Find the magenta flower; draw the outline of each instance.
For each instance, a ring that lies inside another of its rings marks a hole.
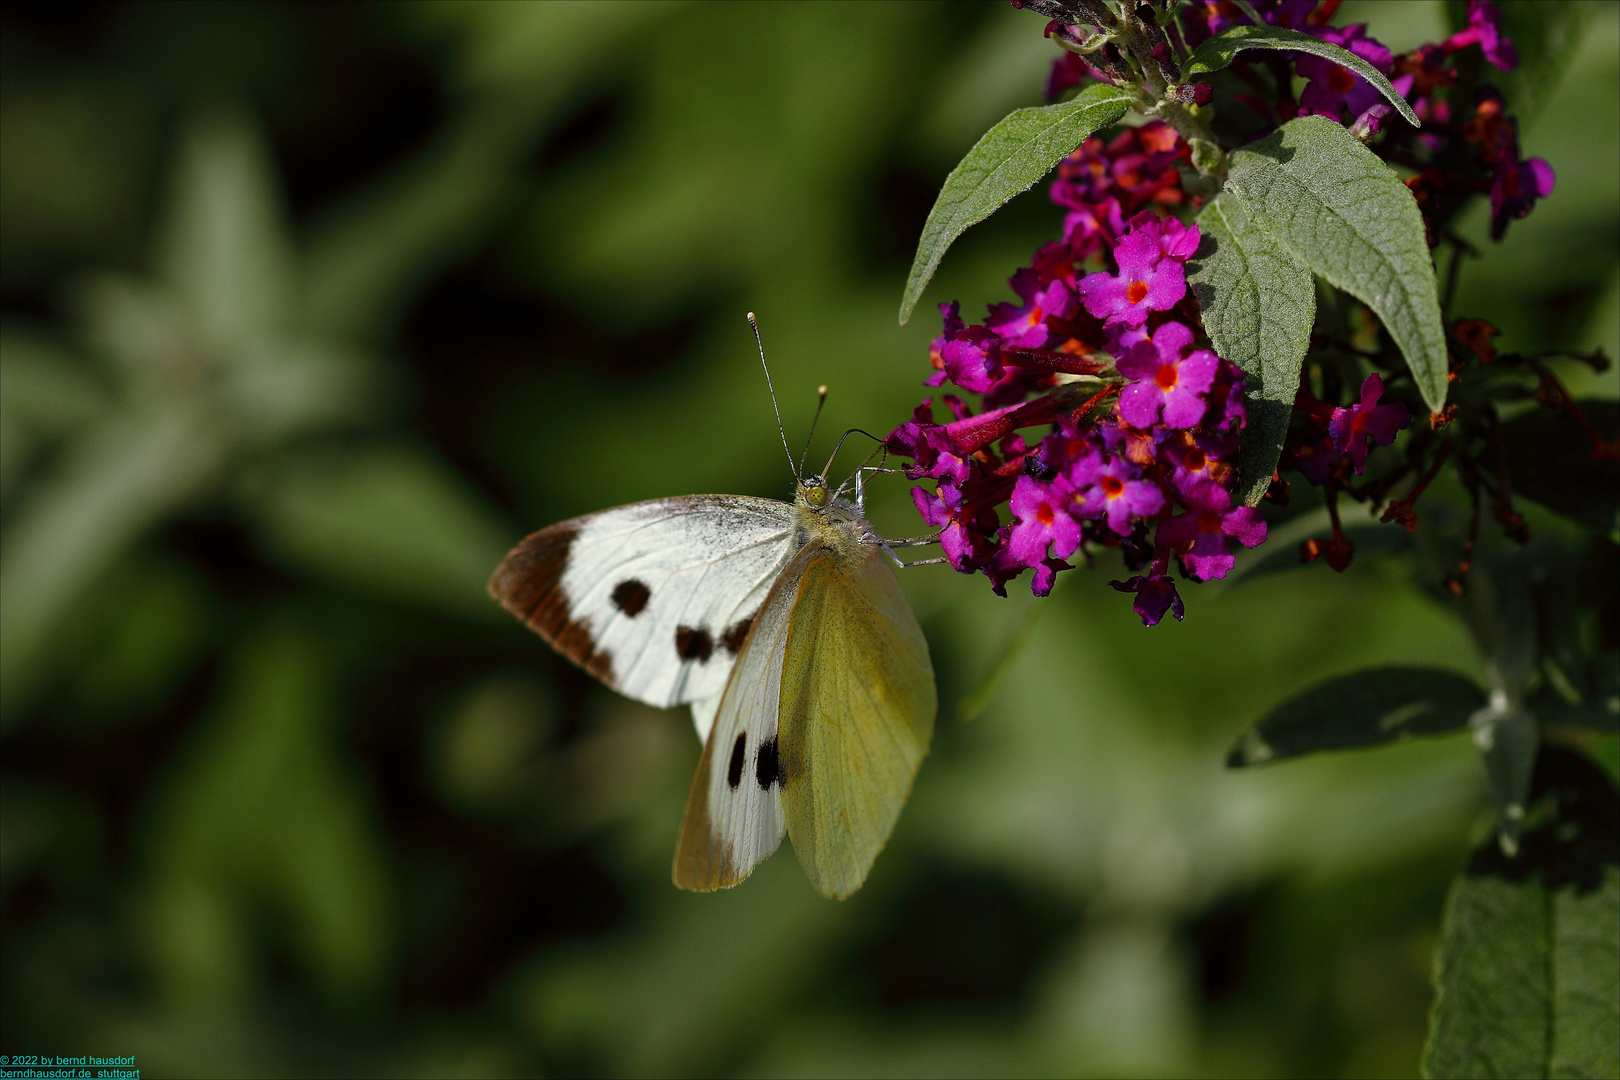
[[[1118,591],[1137,594],[1133,604],[1133,610],[1142,620],[1144,626],[1151,627],[1157,625],[1168,610],[1178,622],[1184,617],[1184,605],[1172,580],[1163,574],[1152,574],[1145,576],[1134,576],[1124,581],[1110,580],[1109,585]]]
[[[1192,329],[1178,322],[1167,322],[1152,332],[1151,339],[1132,346],[1115,364],[1119,373],[1133,380],[1120,394],[1119,413],[1124,421],[1134,427],[1148,428],[1160,420],[1172,428],[1191,428],[1203,418],[1206,405],[1205,395],[1212,388],[1220,361],[1210,350],[1187,351],[1193,341]]]
[[[1495,239],[1501,239],[1509,220],[1526,217],[1537,200],[1551,195],[1556,183],[1556,174],[1548,162],[1538,157],[1527,159],[1518,158],[1517,146],[1513,144],[1497,163],[1490,194],[1492,217],[1491,236]]]
[[[1294,66],[1300,75],[1310,80],[1300,95],[1300,115],[1318,114],[1342,122],[1347,112],[1354,122],[1383,100],[1380,92],[1351,70],[1325,58],[1299,53]],[[1365,37],[1365,25],[1359,24],[1340,29],[1328,27],[1317,30],[1315,36],[1348,50],[1387,76],[1392,71],[1393,57],[1389,50],[1376,40]]]
[[[1131,246],[1140,248],[1144,256],[1151,257],[1156,247],[1158,257],[1184,260],[1192,257],[1202,238],[1197,226],[1188,227],[1174,217],[1161,219],[1150,211],[1142,211],[1129,221],[1130,232],[1119,242],[1121,247]]]
[[[1170,482],[1176,493],[1186,493],[1205,483],[1215,482],[1225,486],[1231,476],[1239,445],[1237,435],[1224,433],[1195,434],[1188,432],[1179,432],[1161,446],[1161,457],[1171,468]]]
[[[985,326],[973,325],[958,331],[947,339],[938,353],[943,367],[926,381],[926,385],[938,386],[947,380],[973,393],[987,393],[1006,373],[1000,361],[1001,339]]]
[[[1499,11],[1487,0],[1470,0],[1468,11],[1468,27],[1451,36],[1441,47],[1447,54],[1473,44],[1480,45],[1486,59],[1500,70],[1509,71],[1517,67],[1518,57],[1513,42],[1501,33]]]
[[[960,572],[972,573],[993,553],[980,533],[969,528],[968,524],[952,517],[941,532],[940,541],[942,552],[951,566]]]
[[[1324,433],[1320,437],[1306,441],[1295,449],[1295,468],[1313,485],[1319,486],[1326,480],[1344,454],[1330,435]]]
[[[1215,382],[1207,396],[1211,408],[1205,418],[1205,425],[1218,431],[1238,431],[1247,425],[1247,413],[1243,403],[1244,375],[1237,366],[1223,359],[1219,365]]]
[[[1030,268],[1019,269],[1009,283],[1023,302],[1019,308],[1005,302],[991,306],[988,326],[1008,348],[1041,349],[1047,345],[1050,334],[1045,321],[1049,317],[1067,320],[1075,311],[1075,298],[1067,284],[1061,280],[1055,280],[1043,286],[1036,271]],[[983,389],[967,387],[983,394]]]
[[[1086,519],[1103,519],[1114,533],[1123,537],[1131,532],[1134,518],[1150,518],[1164,508],[1164,493],[1155,483],[1141,479],[1141,468],[1124,458],[1093,451],[1072,463],[1068,470],[1068,477],[1075,490],[1074,501],[1075,513]]]
[[[1201,582],[1223,577],[1236,562],[1229,552],[1227,541],[1230,537],[1251,548],[1266,540],[1267,527],[1256,508],[1243,505],[1231,506],[1231,494],[1221,486],[1212,483],[1202,485],[1184,495],[1188,513],[1160,521],[1156,537],[1158,545],[1177,548],[1187,545],[1181,556],[1191,576]]]
[[[1397,433],[1409,423],[1409,412],[1405,404],[1377,405],[1384,388],[1381,376],[1375,371],[1364,380],[1359,401],[1348,408],[1336,408],[1329,424],[1329,432],[1335,446],[1351,457],[1357,475],[1362,474],[1369,449],[1367,438],[1381,446],[1392,444]]]
[[[1056,575],[1059,571],[1073,569],[1072,565],[1061,559],[1048,558],[1035,565],[1031,586],[1033,595],[1037,597],[1044,597],[1049,595],[1055,582]]]
[[[1092,315],[1105,320],[1105,325],[1123,324],[1138,328],[1146,322],[1149,312],[1168,310],[1181,300],[1186,291],[1184,262],[1198,246],[1200,235],[1197,227],[1162,227],[1151,211],[1145,211],[1131,220],[1131,230],[1116,244],[1115,253],[1119,274],[1093,273],[1080,280],[1079,289],[1086,308]]]
[[[1049,483],[1042,483],[1025,474],[1019,477],[1008,506],[1015,520],[1007,547],[1009,555],[1023,566],[1035,566],[1049,555],[1061,560],[1076,551],[1080,540],[1080,526],[1065,509],[1073,493],[1061,475]]]
[[[912,488],[912,497],[919,514],[928,526],[938,528],[947,526],[961,510],[962,500],[960,488],[948,483],[940,483],[933,492],[921,486]]]
[[[1101,249],[1123,230],[1124,225],[1119,202],[1109,195],[1095,201],[1076,205],[1064,218],[1062,234],[1075,260],[1082,260]]]
[[[1261,10],[1262,17],[1273,24],[1308,33],[1312,29],[1311,20],[1313,15],[1320,17],[1318,0],[1282,0],[1270,10]]]
[[[934,422],[932,418],[932,399],[926,399],[914,410],[913,419],[892,431],[885,443],[892,452],[912,458],[914,463],[907,473],[910,479],[934,478],[958,485],[966,482],[970,473],[969,460],[956,446],[948,428]]]

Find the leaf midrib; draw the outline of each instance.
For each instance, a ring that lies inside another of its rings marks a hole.
[[[1417,306],[1413,293],[1395,267],[1385,256],[1382,250],[1353,222],[1341,214],[1301,180],[1295,177],[1284,168],[1283,164],[1264,154],[1251,153],[1253,159],[1264,162],[1280,176],[1306,190],[1320,209],[1345,225],[1359,241],[1372,251],[1379,263],[1387,268],[1405,303],[1404,307],[1415,310]],[[1336,275],[1331,268],[1326,268],[1321,272],[1335,287],[1344,288],[1343,275]],[[1417,327],[1408,327],[1417,343],[1426,347],[1430,344],[1422,333],[1421,324]],[[1243,195],[1242,185],[1241,181],[1231,185],[1241,199]],[[1251,213],[1251,218],[1255,220],[1258,227],[1265,229],[1264,219]],[[1273,239],[1286,249],[1290,247],[1285,241],[1274,236]],[[1291,207],[1289,214],[1290,220],[1298,215]],[[1378,306],[1391,307],[1386,298]],[[1408,322],[1407,318],[1401,318],[1402,323]]]

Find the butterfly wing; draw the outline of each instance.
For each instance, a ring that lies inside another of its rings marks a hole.
[[[893,829],[931,739],[937,703],[933,672],[926,641],[893,571],[877,547],[865,547],[849,556],[818,549],[805,561],[788,630],[782,668],[778,739],[784,779],[782,799],[787,831],[808,878],[821,895],[843,899],[859,888]]]
[[[724,689],[730,669],[773,582],[793,552],[794,521],[790,505],[773,500],[736,496],[689,496],[633,504],[566,521],[531,534],[510,552],[489,581],[490,595],[570,659],[624,695],[661,707],[716,698]],[[712,713],[712,702],[694,711],[699,725]]]
[[[674,863],[673,876],[676,886],[700,892],[733,886],[748,876],[756,864],[778,847],[784,828],[781,799],[782,790],[777,725],[783,662],[803,570],[819,551],[819,543],[806,544],[780,573],[746,638],[723,695],[690,789]]]

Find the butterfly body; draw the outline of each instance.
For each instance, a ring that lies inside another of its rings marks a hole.
[[[823,895],[845,897],[859,887],[893,827],[931,738],[937,696],[927,646],[888,560],[892,556],[854,503],[834,497],[820,476],[799,482],[793,503],[736,496],[691,496],[620,507],[542,529],[517,545],[491,579],[491,594],[566,656],[622,694],[663,707],[689,703],[705,747],[690,790],[673,870],[677,886],[704,891],[735,885],[788,834],[812,883]]]

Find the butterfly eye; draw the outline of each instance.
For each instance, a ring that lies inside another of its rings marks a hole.
[[[808,486],[804,496],[806,501],[810,506],[819,508],[825,505],[828,499],[828,491],[824,485],[818,484],[812,486]]]

